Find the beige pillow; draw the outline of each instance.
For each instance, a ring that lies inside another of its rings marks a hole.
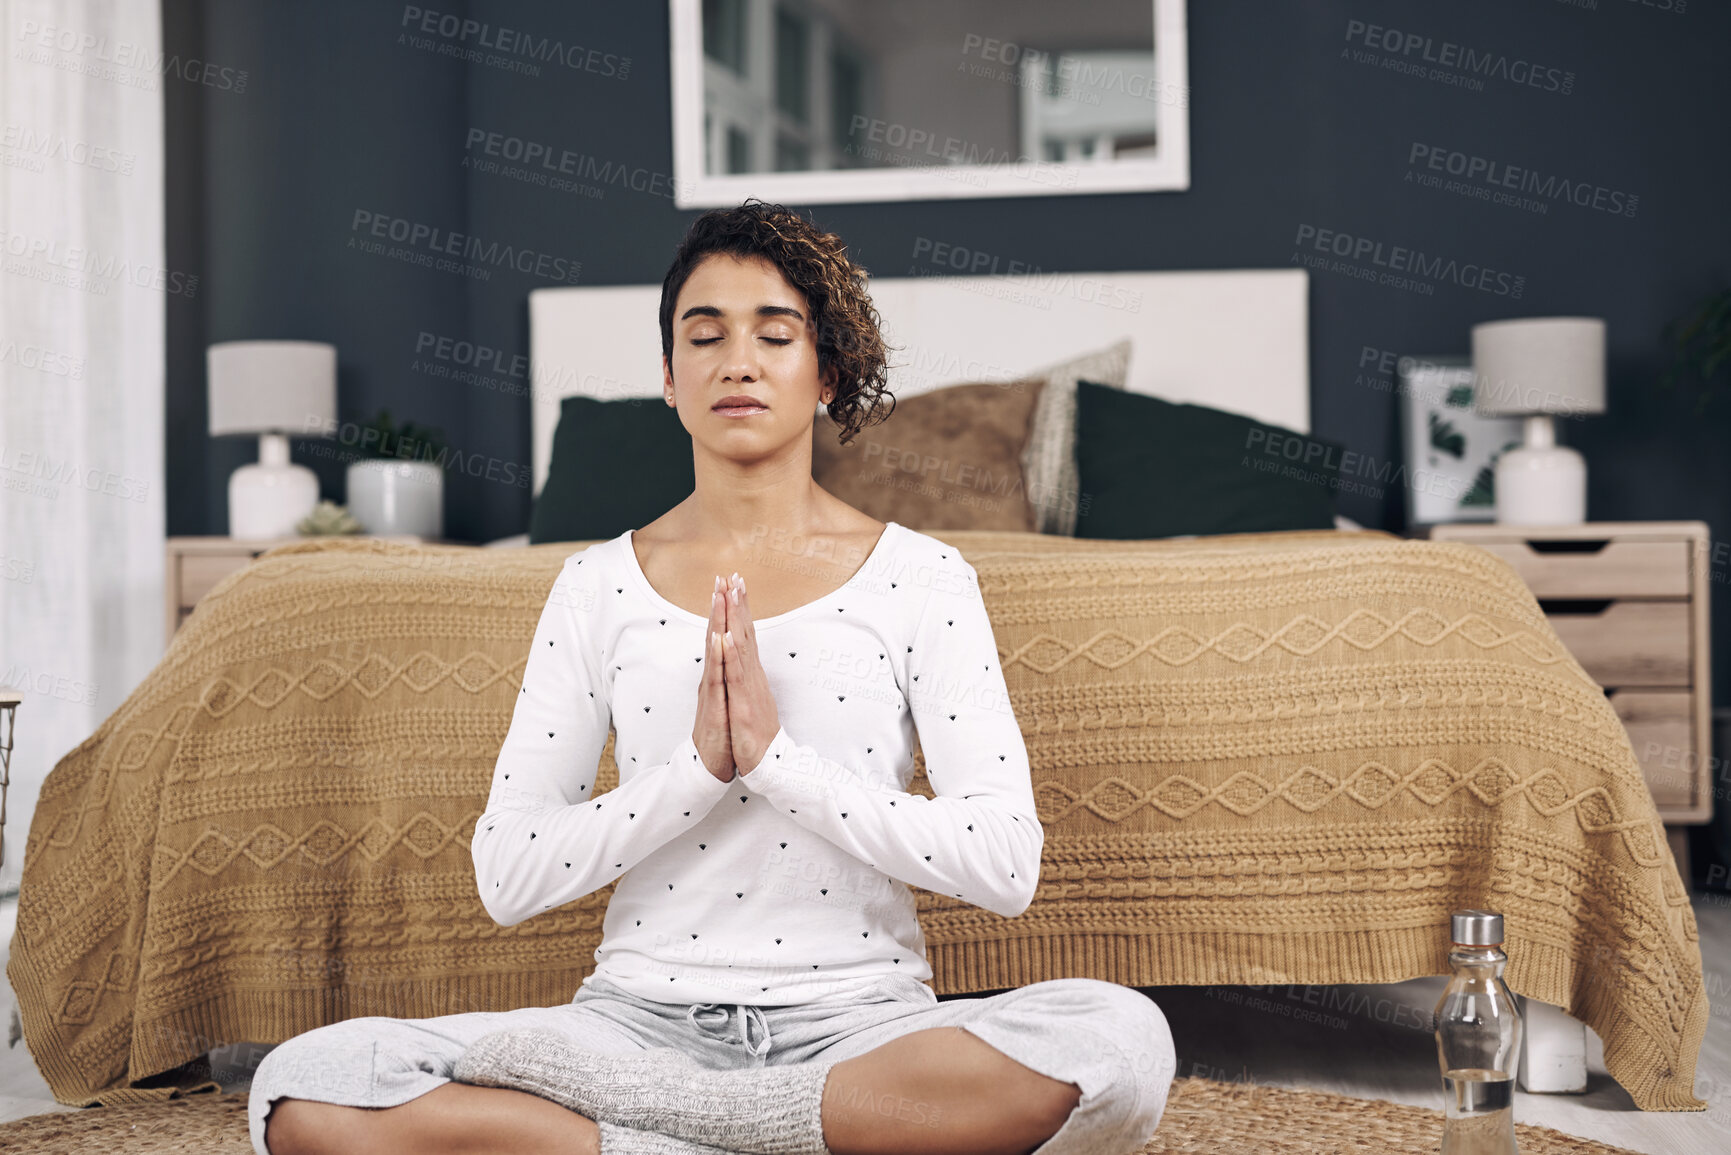
[[[1047,382],[1038,399],[1021,465],[1038,532],[1075,537],[1078,518],[1079,476],[1076,453],[1076,382],[1083,379],[1120,390],[1125,389],[1132,342],[1127,338],[1111,346],[1028,374]]]
[[[822,411],[814,419],[813,477],[824,490],[871,516],[919,530],[976,529],[1034,532],[1036,512],[1027,499],[1021,464],[1035,406],[1046,384],[1043,380],[1030,378],[995,384],[960,384],[898,399],[889,420],[862,428],[846,447],[839,443],[841,427]]]

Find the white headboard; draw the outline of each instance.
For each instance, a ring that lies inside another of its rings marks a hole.
[[[1237,412],[1302,433],[1309,433],[1307,274],[1302,268],[1228,271],[1039,273],[1004,276],[872,278],[869,289],[894,353],[888,386],[898,398],[951,384],[1005,381],[1131,337],[1128,390]],[[534,493],[545,481],[561,399],[574,393],[605,400],[661,396],[660,285],[543,288],[530,293]]]

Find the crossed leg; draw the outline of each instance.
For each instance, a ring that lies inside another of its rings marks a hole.
[[[1057,1131],[1080,1099],[1081,1087],[1034,1072],[960,1027],[938,1027],[909,1033],[832,1067],[824,1090],[822,1114],[825,1143],[835,1155],[982,1155],[1011,1152],[1027,1155]],[[307,1099],[278,1098],[266,1122],[266,1141],[271,1155],[366,1155],[400,1152],[600,1155],[596,1123],[549,1100],[515,1090],[472,1086],[451,1082],[393,1108],[346,1107]]]
[[[1132,1152],[1154,1132],[1176,1067],[1169,1029],[1155,1005],[1133,989],[1088,979],[1049,980],[983,999],[963,999],[922,1007],[802,1051],[795,1035],[792,1054],[831,1063],[820,1103],[823,1138],[833,1155],[963,1155],[1036,1151],[1055,1138],[1045,1155]],[[550,1012],[567,1031],[578,1012],[584,1048],[608,1055],[644,1051],[643,1035],[621,1028],[610,1004],[450,1016],[424,1020],[354,1019],[308,1032],[270,1053],[255,1075],[251,1121],[255,1151],[263,1155],[405,1151],[599,1154],[600,1134],[596,1122],[548,1099],[519,1091],[450,1082],[451,1067],[473,1041],[494,1030],[539,1026]]]

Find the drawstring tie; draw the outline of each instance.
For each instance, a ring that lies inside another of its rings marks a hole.
[[[770,1050],[771,1036],[765,1017],[759,1006],[748,1004],[734,1004],[733,1014],[738,1024],[740,1041],[753,1058],[760,1059]],[[690,1023],[706,1031],[718,1032],[726,1027],[730,1012],[726,1004],[710,1003],[699,1003],[688,1006],[687,1018]],[[754,1044],[751,1038],[751,1026],[755,1023],[760,1039]]]

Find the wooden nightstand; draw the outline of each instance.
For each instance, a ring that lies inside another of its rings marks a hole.
[[[225,536],[192,536],[168,537],[166,543],[166,622],[165,643],[170,640],[201,598],[225,576],[248,565],[262,553],[278,545],[310,539],[296,535],[270,539],[237,539]],[[422,542],[423,538],[413,535],[386,535],[383,540]]]
[[[1532,590],[1562,642],[1600,685],[1623,721],[1686,878],[1688,857],[1680,825],[1707,823],[1712,815],[1708,569],[1709,531],[1705,522],[1599,522],[1555,527],[1460,523],[1431,526],[1431,539],[1466,542],[1486,549],[1511,564]]]

